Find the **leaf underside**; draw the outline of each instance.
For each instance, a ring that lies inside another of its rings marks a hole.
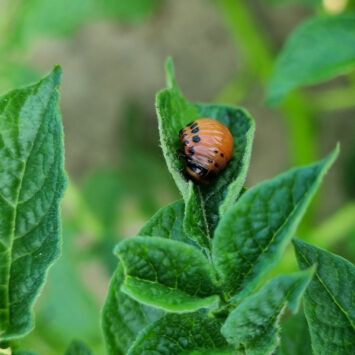
[[[33,327],[32,306],[43,284],[47,270],[59,253],[59,201],[62,196],[66,180],[63,168],[63,143],[61,119],[57,103],[59,95],[57,89],[60,82],[61,70],[57,66],[51,74],[36,84],[23,89],[13,91],[0,98],[0,264],[0,339],[9,339],[24,335]]]
[[[305,314],[307,319],[311,335],[312,347],[315,354],[323,354],[327,355],[336,354],[355,354],[355,266],[348,261],[336,255],[313,246],[298,239],[293,240],[294,245],[298,262],[302,269],[307,268],[311,265],[317,265],[316,273],[305,294],[304,301]]]

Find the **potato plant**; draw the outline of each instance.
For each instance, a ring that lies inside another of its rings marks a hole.
[[[263,354],[284,353],[279,347],[284,315],[298,312],[302,301],[314,354],[355,354],[355,313],[354,300],[355,266],[341,257],[295,238],[297,228],[324,176],[340,152],[338,146],[323,159],[310,165],[298,167],[250,188],[244,186],[250,159],[255,126],[253,119],[243,108],[217,104],[198,104],[187,101],[177,85],[172,61],[168,60],[166,66],[168,88],[157,94],[156,104],[162,150],[168,167],[183,198],[160,209],[134,237],[121,241],[113,250],[119,262],[112,279],[102,314],[102,328],[108,354]],[[9,92],[0,98],[0,346],[14,354],[31,354],[18,348],[17,341],[34,328],[33,305],[42,288],[49,267],[60,254],[60,230],[59,205],[66,183],[63,165],[63,138],[58,99],[61,70],[56,66],[51,73],[36,84]],[[197,184],[186,178],[183,161],[177,155],[180,144],[178,131],[189,122],[200,117],[214,118],[227,126],[234,137],[234,155],[226,169],[207,184]],[[264,277],[280,259],[287,245],[292,242],[301,271],[276,276],[270,279]],[[65,354],[92,354],[85,344],[74,340]]]

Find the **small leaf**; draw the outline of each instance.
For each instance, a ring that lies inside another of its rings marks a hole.
[[[116,252],[122,263],[125,273],[125,280],[121,290],[137,301],[170,311],[179,312],[191,311],[214,304],[218,301],[216,282],[213,268],[199,250],[192,246],[179,242],[156,237],[134,237],[121,241],[116,248]]]
[[[159,237],[183,242],[189,244],[195,244],[188,236],[185,232],[183,227],[184,213],[185,208],[183,200],[178,200],[160,209],[145,225],[138,233],[138,235],[143,236],[159,236]]]
[[[157,309],[150,308],[135,301],[120,290],[122,284],[124,280],[124,275],[122,266],[120,263],[112,278],[107,297],[103,310],[102,317],[102,325],[107,352],[111,355],[115,355],[126,354],[128,349],[132,344],[141,330],[148,325],[162,316],[163,312]]]
[[[86,344],[78,340],[73,340],[66,351],[64,355],[90,355],[94,354],[92,352]]]
[[[205,350],[208,352],[202,352],[207,354],[214,349],[213,354],[219,354],[218,349],[223,349],[228,345],[220,333],[220,325],[218,321],[201,313],[190,313],[188,314],[167,314],[163,317],[143,330],[134,343],[128,353],[128,355],[155,354],[167,354],[172,355],[186,353],[193,350]]]
[[[157,94],[156,102],[161,144],[168,167],[185,201],[186,207],[186,220],[184,224],[188,235],[205,248],[209,248],[209,240],[220,216],[224,214],[234,203],[238,197],[245,180],[250,157],[254,130],[254,122],[248,113],[241,108],[216,104],[208,105],[191,103],[186,100],[177,86],[172,61],[168,60],[166,65],[168,88]],[[184,162],[179,158],[177,153],[181,146],[179,138],[179,130],[184,127],[190,122],[200,117],[209,117],[218,120],[228,127],[234,138],[234,154],[226,169],[222,172],[208,184],[204,186],[197,185],[188,180],[184,172]]]
[[[311,335],[312,347],[315,354],[355,354],[355,266],[348,261],[336,255],[321,249],[317,248],[298,239],[293,240],[294,245],[298,262],[302,269],[307,268],[311,265],[317,264],[317,269],[314,277],[310,285],[305,294],[304,301],[305,312]]]
[[[278,334],[279,319],[287,304],[295,314],[299,306],[300,300],[312,277],[314,269],[291,274],[280,275],[271,280],[256,293],[246,298],[239,304],[235,310],[231,312],[221,330],[222,333],[230,344],[234,344],[247,355],[263,355],[272,354],[279,342]]]
[[[293,32],[278,58],[274,67],[272,75],[269,83],[267,99],[270,104],[278,104],[291,90],[304,85],[314,84],[341,74],[355,68],[355,15],[344,14],[344,15],[333,16],[313,19],[302,24]]]
[[[32,310],[33,304],[44,282],[48,268],[59,255],[59,202],[63,194],[65,179],[63,167],[63,143],[61,119],[58,107],[58,93],[57,88],[60,82],[61,69],[57,66],[51,74],[36,84],[23,89],[13,91],[0,98],[0,249],[0,340],[10,339],[24,335],[33,328]]]
[[[308,166],[293,169],[273,179],[262,183],[244,193],[238,201],[226,214],[221,220],[215,232],[215,236],[213,240],[213,257],[215,266],[221,277],[227,292],[231,296],[243,290],[243,293],[236,295],[238,300],[250,293],[261,275],[268,271],[280,258],[281,254],[292,237],[310,201],[321,182],[322,178],[337,156],[339,149],[337,148],[330,155],[323,160]]]

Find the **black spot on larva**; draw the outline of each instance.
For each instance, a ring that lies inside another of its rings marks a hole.
[[[199,124],[195,123],[191,125],[191,129],[195,129],[198,125]]]
[[[214,160],[208,159],[208,163],[212,163],[213,161]]]
[[[186,157],[188,160],[192,160],[192,154],[187,154]]]
[[[193,156],[194,152],[194,147],[192,146],[190,147],[189,148],[189,154],[190,152]]]
[[[216,153],[218,153],[218,149],[215,148],[214,151]]]
[[[199,128],[198,127],[194,129],[190,132],[194,134],[199,132]]]
[[[224,157],[224,154],[222,153],[219,154],[221,155],[219,156]]]
[[[190,143],[188,142],[190,141],[186,140],[182,143],[186,146]]]
[[[193,136],[192,140],[195,142],[198,142],[202,139],[198,136]]]
[[[187,133],[185,133],[184,132],[183,137],[186,137],[187,135]]]
[[[216,168],[219,167],[218,163],[215,163],[214,165]]]

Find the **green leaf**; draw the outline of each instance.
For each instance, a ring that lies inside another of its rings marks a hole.
[[[91,355],[93,354],[89,347],[84,343],[78,340],[73,340],[66,351],[64,355]]]
[[[196,104],[188,102],[180,91],[176,83],[172,61],[168,60],[166,65],[168,88],[157,94],[156,102],[161,144],[168,168],[172,175],[185,201],[186,207],[186,216],[185,227],[188,235],[204,247],[209,248],[209,239],[219,219],[234,203],[238,197],[246,177],[246,173],[248,168],[254,131],[254,122],[248,113],[241,108],[223,105],[211,104],[213,105]],[[234,138],[234,154],[226,169],[208,184],[199,186],[188,180],[183,172],[184,164],[178,157],[177,151],[181,148],[178,131],[190,122],[201,117],[209,117],[220,121],[228,127]]]
[[[314,270],[310,270],[291,274],[280,275],[271,280],[256,293],[244,299],[228,317],[221,329],[221,331],[229,343],[234,344],[247,355],[265,355],[273,353],[279,342],[278,334],[279,322],[279,318],[285,309],[286,305],[295,313],[297,312],[301,298],[313,275]]]
[[[155,354],[167,354],[172,355],[186,353],[193,350],[216,350],[225,348],[227,344],[225,340],[220,333],[220,324],[216,320],[201,313],[190,313],[188,314],[167,314],[163,317],[143,330],[139,335],[137,339],[129,350],[128,355]],[[213,352],[213,354],[218,354],[218,352]]]
[[[121,290],[137,301],[173,312],[180,312],[193,311],[203,307],[211,306],[218,301],[216,282],[214,270],[202,253],[194,247],[177,241],[156,237],[134,237],[122,241],[117,246],[115,251],[122,263],[125,273],[125,280]]]
[[[10,339],[24,335],[33,328],[32,310],[33,304],[44,282],[48,268],[59,255],[59,203],[65,184],[65,177],[63,167],[63,143],[61,119],[58,107],[58,93],[57,88],[60,82],[61,69],[57,66],[51,74],[36,84],[20,90],[16,90],[0,97],[0,246],[0,340]]]
[[[289,318],[282,322],[281,326],[282,330],[281,335],[281,341],[278,355],[279,354],[286,355],[312,355],[312,351],[309,331],[306,319],[303,310],[295,315]]]
[[[135,301],[120,290],[122,284],[124,280],[124,275],[122,266],[120,263],[112,278],[106,301],[103,309],[102,318],[102,326],[107,352],[111,355],[123,355],[127,353],[128,349],[132,344],[141,330],[164,314],[162,311],[148,307]]]
[[[268,88],[267,99],[270,104],[277,104],[293,89],[306,85],[317,83],[344,73],[355,67],[355,15],[344,14],[342,15],[312,19],[302,24],[292,33],[285,46],[281,52],[275,64]]]
[[[231,296],[242,291],[243,293],[236,295],[237,300],[250,293],[260,277],[272,267],[279,259],[286,246],[294,234],[298,224],[305,212],[308,205],[321,182],[324,175],[335,159],[338,154],[338,146],[330,155],[323,160],[308,166],[293,169],[268,181],[263,182],[244,193],[238,201],[221,220],[215,232],[213,243],[213,257],[215,266],[221,277],[227,293]]]
[[[159,236],[159,237],[183,242],[189,244],[193,244],[193,242],[188,236],[185,232],[183,227],[184,213],[185,208],[183,200],[178,200],[160,209],[144,226],[138,233],[138,235],[143,236]]]
[[[297,259],[300,266],[303,269],[315,264],[318,266],[314,277],[310,285],[305,294],[304,301],[305,312],[311,335],[312,347],[315,354],[355,354],[355,266],[348,261],[336,255],[308,244],[300,240],[296,239],[293,241],[296,252]]]

